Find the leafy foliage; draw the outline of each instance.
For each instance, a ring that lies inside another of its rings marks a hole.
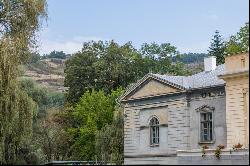
[[[185,64],[196,63],[202,62],[204,61],[204,57],[207,57],[208,55],[204,53],[183,53],[185,54],[181,54],[177,56],[174,56],[171,58],[173,62],[177,62],[178,60],[183,63]]]
[[[60,113],[59,116],[60,116],[59,121],[64,119],[61,123],[66,124],[65,130],[68,134],[70,141],[71,139],[70,152],[71,156],[70,159],[75,160],[73,159],[90,160],[95,160],[96,149],[95,144],[95,138],[98,131],[102,129],[106,125],[111,124],[113,119],[113,114],[115,110],[115,106],[116,104],[115,99],[123,93],[121,87],[115,91],[112,91],[110,95],[105,95],[104,91],[100,90],[99,92],[94,90],[85,92],[78,103],[73,111],[65,111]],[[71,120],[67,119],[71,116]]]
[[[67,141],[68,138],[61,125],[57,123],[56,118],[56,114],[58,114],[59,113],[61,108],[52,107],[46,110],[46,116],[42,118],[39,118],[34,127],[35,130],[34,135],[32,142],[32,144],[36,146],[36,152],[39,156],[39,160],[45,162],[49,162],[55,160],[63,160],[65,156],[66,149],[65,149]]]
[[[237,34],[233,35],[230,37],[229,41],[227,41],[225,45],[226,45],[225,55],[232,54],[236,54],[241,52],[245,52],[248,51],[249,47],[249,22],[246,22],[244,26],[240,28],[239,32]]]
[[[57,115],[63,107],[64,101],[64,94],[57,92],[49,92],[46,88],[42,87],[30,79],[20,79],[20,89],[26,92],[30,98],[31,98],[36,102],[38,110],[38,116],[34,119],[33,124],[33,132],[32,143],[26,148],[29,154],[33,154],[32,156],[36,158],[35,162],[48,162],[54,160],[62,160],[65,156],[67,151],[65,149],[67,142],[67,135],[60,124],[61,123],[57,123]],[[33,148],[31,146],[32,144]]]
[[[43,112],[44,111],[48,108],[53,107],[58,107],[63,105],[64,103],[64,94],[60,92],[50,92],[44,87],[42,87],[36,83],[31,79],[20,79],[20,88],[24,91],[37,103],[39,108],[39,112]]]
[[[30,64],[37,63],[41,58],[40,54],[36,53],[31,53],[29,59],[27,63]]]
[[[218,145],[214,153],[215,153],[215,157],[218,159],[220,159],[221,155],[221,149],[224,149],[224,145]]]
[[[18,66],[22,63],[27,61],[31,51],[31,48],[34,48],[36,42],[35,35],[40,26],[41,21],[46,15],[46,2],[43,0],[38,1],[34,0],[17,1],[15,0],[3,0],[0,4],[0,77],[0,143],[0,164],[13,164],[17,163],[19,155],[24,144],[30,141],[32,133],[32,122],[35,105],[31,98],[23,91],[18,88],[18,83],[17,78],[20,74]]]
[[[102,41],[96,42],[93,41],[84,43],[82,51],[75,54],[68,60],[67,59],[65,73],[66,75],[64,85],[69,88],[67,96],[67,101],[71,103],[77,103],[84,92],[93,90],[91,89],[102,90],[108,95],[112,90],[121,86],[124,88],[130,84],[135,82],[149,72],[152,72],[166,74],[176,74],[185,75],[190,73],[184,69],[184,64],[177,61],[174,65],[171,61],[170,57],[178,53],[175,47],[170,45],[169,43],[165,43],[158,45],[154,43],[150,44],[144,44],[139,52],[135,49],[130,42],[120,46],[113,41],[103,43]]]
[[[123,132],[123,123],[124,125],[123,118],[123,111],[122,109],[118,109],[114,112],[114,116],[112,124],[108,124],[103,127],[102,129],[97,132],[96,139],[96,145],[95,145],[97,157],[98,160],[104,161],[104,163],[113,163],[113,162],[118,165],[121,165],[123,162],[123,151],[124,153],[123,147],[124,149],[123,140],[124,137]]]
[[[65,59],[71,55],[65,53],[62,51],[55,51],[55,50],[51,52],[50,53],[45,55],[41,57],[43,59],[52,58]]]
[[[171,62],[171,57],[178,54],[177,48],[173,46],[172,47],[170,43],[163,43],[159,45],[155,43],[151,43],[151,44],[144,43],[141,48],[140,51],[144,56],[148,56],[148,59],[145,60],[149,60],[151,65],[148,66],[150,72],[162,73],[170,73],[169,70],[172,67]]]

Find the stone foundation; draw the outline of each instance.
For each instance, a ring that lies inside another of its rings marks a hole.
[[[249,149],[230,150],[226,149],[221,151],[220,159],[217,159],[214,154],[215,150],[216,149],[210,149],[206,150],[206,153],[204,157],[202,157],[202,153],[200,149],[198,150],[191,150],[187,151],[182,150],[178,150],[176,155],[174,156],[169,156],[163,157],[165,156],[157,157],[144,156],[139,157],[127,158],[125,156],[124,163],[126,165],[148,165],[146,164],[155,165],[249,165]]]

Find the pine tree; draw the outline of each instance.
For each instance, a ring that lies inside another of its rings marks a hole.
[[[208,51],[208,55],[210,56],[214,56],[216,57],[216,61],[218,65],[221,64],[223,64],[225,61],[224,57],[225,45],[223,40],[218,30],[216,30],[214,35],[210,46]]]

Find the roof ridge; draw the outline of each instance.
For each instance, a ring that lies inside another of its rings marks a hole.
[[[171,76],[164,74],[165,75],[159,74],[152,74],[156,76],[156,77],[160,77],[161,79],[165,79],[167,81],[178,85],[187,89],[195,87],[195,85],[198,86],[202,86],[200,87],[206,86],[207,82],[203,82],[205,81],[199,78],[200,77],[204,77],[202,78],[207,79],[205,78],[208,74],[212,76],[214,76],[213,77],[218,75],[217,72],[220,72],[222,68],[222,67],[226,66],[223,64],[219,64],[221,65],[216,66],[215,70],[209,71],[203,71],[192,75],[186,76]],[[219,77],[217,81],[216,77],[214,80],[216,82],[220,79]],[[194,77],[199,77],[196,79],[194,79]],[[216,72],[215,75],[214,72]],[[212,82],[211,84],[213,84]]]

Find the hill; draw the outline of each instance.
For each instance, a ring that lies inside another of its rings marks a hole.
[[[64,73],[65,63],[66,59],[49,58],[47,59],[42,59],[35,62],[29,64],[24,67],[25,68],[24,77],[33,79],[34,80],[41,85],[46,87],[48,90],[56,92],[63,92],[68,88],[64,87],[64,77],[65,79]]]
[[[203,62],[204,58],[209,56],[207,55],[209,54],[201,53],[183,53],[185,54],[180,54],[177,59],[177,56],[172,57],[171,61],[172,60],[174,62],[178,61],[176,60],[178,59],[182,62],[186,64],[196,63],[200,63]]]
[[[22,77],[30,78],[34,80],[41,85],[45,87],[49,90],[53,92],[65,92],[67,89],[67,87],[64,87],[64,81],[65,77],[64,72],[65,66],[65,62],[70,56],[65,54],[62,52],[55,52],[55,51],[50,54],[42,57],[34,54],[30,62],[25,66],[24,67],[24,76]],[[207,55],[208,54],[189,53],[187,54],[181,54],[179,58],[179,60],[185,64],[185,68],[194,74],[203,71],[203,60]],[[177,57],[172,57],[173,64],[177,61]]]

